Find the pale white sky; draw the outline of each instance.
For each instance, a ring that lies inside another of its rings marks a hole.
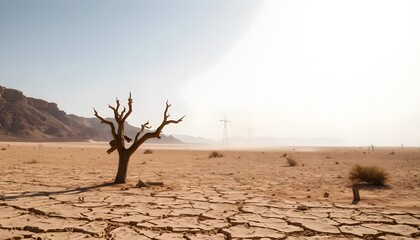
[[[230,136],[247,136],[250,127],[254,136],[293,137],[299,138],[326,137],[340,139],[350,145],[400,145],[420,145],[420,1],[410,1],[196,1],[134,1],[124,5],[109,1],[105,4],[80,2],[71,7],[43,2],[55,11],[23,9],[23,6],[1,2],[0,7],[4,12],[0,27],[6,38],[0,41],[0,49],[6,52],[0,59],[1,66],[0,85],[22,89],[26,94],[57,102],[66,112],[92,117],[91,109],[94,105],[104,116],[108,111],[106,107],[116,97],[124,99],[131,90],[135,101],[135,110],[129,122],[135,126],[149,119],[158,126],[166,98],[173,102],[172,117],[187,115],[184,123],[165,129],[166,134],[185,134],[218,139],[222,137],[223,125],[220,121],[224,112],[233,125],[229,129]]]
[[[217,64],[207,70],[191,77],[189,92],[189,111],[192,131],[204,135],[213,127],[215,118],[223,116],[219,112],[224,112],[232,122],[231,134],[246,136],[250,127],[254,135],[272,135],[284,137],[330,137],[342,139],[349,143],[368,144],[372,142],[379,144],[420,143],[420,7],[419,2],[401,1],[266,1],[248,30]],[[212,137],[220,136],[221,130],[213,132]]]

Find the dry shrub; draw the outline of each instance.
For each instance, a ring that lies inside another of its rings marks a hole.
[[[295,160],[291,157],[287,157],[287,161],[290,167],[291,166],[297,166],[297,164],[298,164],[296,160]]]
[[[85,203],[85,197],[78,197],[78,203]]]
[[[381,185],[379,186],[385,185],[385,183],[388,178],[388,173],[384,170],[376,166],[363,166],[357,164],[357,165],[353,166],[352,170],[350,171],[349,178],[353,183],[364,182],[370,184],[377,185]]]
[[[28,164],[36,164],[40,162],[34,159],[26,162],[24,163]]]
[[[220,158],[225,156],[221,153],[217,151],[214,151],[210,153],[209,158]]]
[[[151,154],[154,152],[150,149],[146,149],[143,153],[144,154]]]

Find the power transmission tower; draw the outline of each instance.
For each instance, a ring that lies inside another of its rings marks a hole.
[[[223,143],[226,145],[228,145],[228,124],[227,126],[228,122],[231,126],[231,122],[228,120],[227,119],[225,115],[226,114],[223,114],[224,118],[225,119],[219,120],[224,123],[223,139]]]

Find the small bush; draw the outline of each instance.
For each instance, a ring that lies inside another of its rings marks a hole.
[[[39,163],[37,160],[33,159],[33,160],[25,162],[27,164],[35,164]]]
[[[154,152],[150,149],[146,149],[143,153],[144,154],[151,154]]]
[[[297,161],[295,160],[291,157],[287,157],[287,161],[290,167],[291,166],[297,166]]]
[[[218,158],[223,157],[225,156],[221,153],[217,151],[214,151],[210,153],[209,158]]]
[[[379,186],[385,185],[385,183],[388,178],[388,173],[384,170],[376,166],[365,166],[355,165],[350,172],[349,177],[350,180],[355,183],[362,182],[369,183],[367,184],[381,185]]]

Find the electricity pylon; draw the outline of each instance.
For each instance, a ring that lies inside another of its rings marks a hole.
[[[219,120],[224,123],[223,138],[223,143],[226,145],[228,145],[228,128],[227,124],[231,125],[231,122],[226,118],[225,114],[223,114],[224,118],[224,119]]]

